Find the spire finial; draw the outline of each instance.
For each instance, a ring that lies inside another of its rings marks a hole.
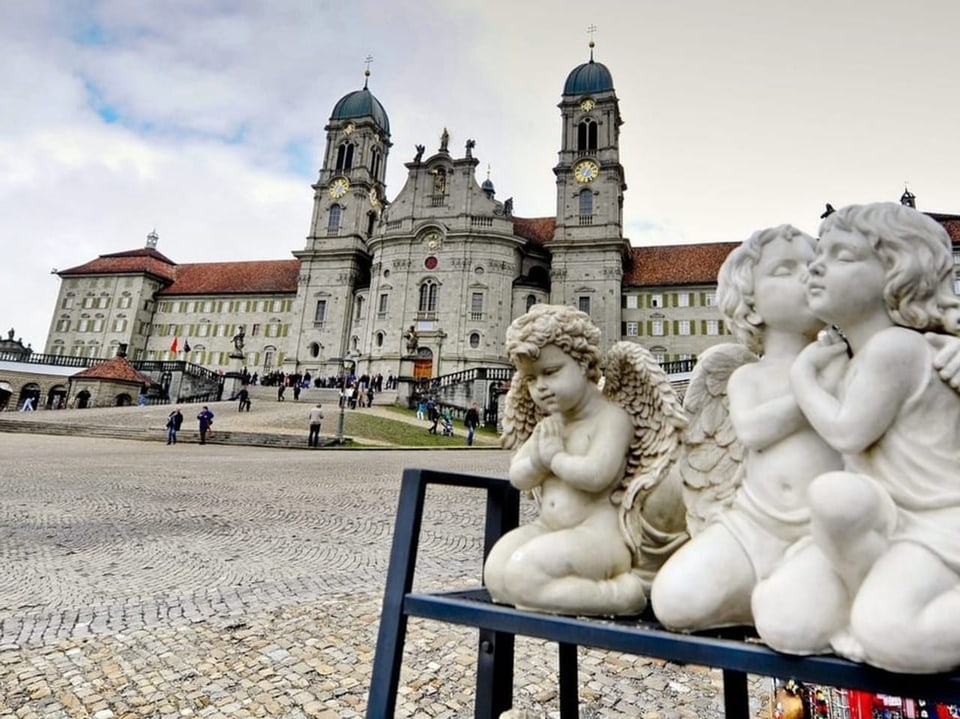
[[[158,234],[154,228],[147,236],[146,248],[156,248],[159,238]]]
[[[364,89],[367,89],[368,81],[371,74],[370,65],[374,60],[373,56],[368,54],[364,61],[366,66],[364,72],[365,79],[364,82]]]
[[[593,37],[594,33],[597,32],[597,28],[593,23],[588,27],[587,31],[590,37],[589,43],[590,53],[590,62],[594,62],[593,51],[595,44]]]
[[[489,162],[487,165],[487,175],[486,179],[489,180],[490,180],[491,168],[491,166]]]

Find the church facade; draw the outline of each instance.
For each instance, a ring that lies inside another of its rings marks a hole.
[[[610,71],[592,58],[577,67],[566,77],[559,107],[562,121],[556,176],[557,211],[554,217],[514,217],[511,200],[500,201],[490,180],[478,182],[472,139],[460,151],[450,147],[446,130],[433,153],[420,144],[406,166],[407,180],[396,196],[388,199],[384,181],[393,143],[387,111],[366,85],[335,103],[326,130],[326,149],[313,191],[310,230],[304,247],[287,260],[179,264],[159,252],[157,234],[150,233],[145,247],[101,256],[85,264],[58,272],[62,282],[45,349],[47,354],[109,359],[124,345],[132,360],[184,359],[215,371],[233,369],[236,334],[243,333],[244,366],[252,373],[310,372],[312,376],[336,376],[343,357],[354,359],[358,373],[435,377],[477,367],[508,366],[504,350],[505,328],[535,302],[566,303],[590,314],[608,344],[620,339],[641,342],[662,361],[692,358],[725,337],[725,327],[715,306],[715,274],[734,243],[633,248],[623,234],[623,204],[627,187],[620,155],[620,108]]]

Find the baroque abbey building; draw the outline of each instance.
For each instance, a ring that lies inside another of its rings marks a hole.
[[[395,197],[387,197],[384,180],[393,144],[387,111],[366,85],[335,103],[326,130],[326,148],[313,194],[309,236],[289,260],[179,264],[157,250],[157,234],[150,233],[145,247],[101,256],[85,264],[58,272],[62,283],[45,350],[47,354],[109,359],[124,345],[130,360],[186,360],[215,371],[232,369],[235,336],[243,331],[243,363],[251,373],[310,372],[314,377],[336,375],[342,357],[354,358],[358,373],[434,377],[476,367],[507,367],[503,341],[507,325],[536,302],[572,305],[590,313],[608,345],[619,339],[640,342],[663,361],[693,358],[707,347],[728,338],[714,302],[716,272],[734,243],[633,248],[623,234],[623,207],[627,186],[620,156],[621,113],[610,70],[592,58],[573,69],[565,80],[559,106],[562,122],[555,176],[558,209],[554,217],[514,217],[511,200],[500,201],[490,180],[478,182],[473,140],[461,148],[449,148],[446,130],[432,153],[421,145],[407,163],[407,181]]]

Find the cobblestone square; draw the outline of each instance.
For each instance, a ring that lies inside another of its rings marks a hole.
[[[401,469],[416,466],[504,477],[509,457],[501,451],[350,451],[304,452],[247,447],[185,444],[169,448],[160,443],[0,433],[0,717],[43,718],[303,717],[344,718],[364,716]],[[696,667],[680,668],[655,660],[581,649],[581,716],[588,717],[701,718],[721,715],[718,672]],[[417,620],[410,623],[397,717],[469,717],[473,712],[474,630]],[[454,488],[435,488],[427,503],[417,584],[422,589],[477,584],[480,574],[483,504],[480,494]],[[517,638],[516,706],[549,717],[557,713],[555,648],[538,641]],[[765,683],[755,679],[752,686],[758,712]]]

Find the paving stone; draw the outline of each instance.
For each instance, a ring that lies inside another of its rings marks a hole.
[[[168,448],[158,443],[0,433],[5,470],[0,482],[0,524],[8,534],[0,558],[0,574],[25,578],[0,589],[0,715],[31,719],[90,716],[108,719],[207,717],[347,718],[364,716],[401,469],[407,465],[504,476],[510,458],[500,451],[456,452],[377,451],[313,453],[230,446],[183,444],[173,462]],[[627,655],[580,649],[581,717],[681,718],[721,716],[720,672]],[[476,633],[473,629],[416,619],[410,620],[396,716],[462,717],[472,715]],[[483,497],[452,488],[430,488],[417,584],[424,590],[461,586],[478,578],[482,553]],[[517,638],[515,706],[537,717],[557,716],[557,648],[539,640]],[[751,678],[752,709],[767,711],[768,680]]]

